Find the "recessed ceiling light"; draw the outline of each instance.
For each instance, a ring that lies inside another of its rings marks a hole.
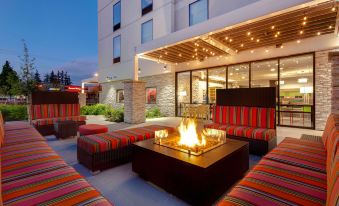
[[[273,68],[271,69],[269,70],[273,72],[276,70]]]
[[[251,32],[247,32],[248,37],[250,34],[251,36]]]
[[[297,40],[298,45],[301,41],[299,40]]]
[[[308,81],[308,79],[306,78],[299,78],[298,81],[298,83],[307,83]]]
[[[274,24],[272,27],[271,25],[271,29],[274,29],[275,28]]]

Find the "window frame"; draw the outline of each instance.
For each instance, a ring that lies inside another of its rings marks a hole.
[[[157,92],[157,87],[146,87],[146,91],[145,89],[146,93],[146,98],[145,96],[146,100],[146,104],[150,105],[154,105],[157,104],[157,95],[158,97]],[[147,94],[148,96],[147,90],[150,89],[155,89],[155,103],[152,103],[148,102],[148,98]]]
[[[124,103],[124,89],[117,89],[116,92],[116,103]],[[121,102],[118,97],[120,96],[118,96],[122,91],[123,99]]]
[[[113,37],[113,64],[119,63],[121,62],[121,35],[116,35],[118,36]],[[119,47],[120,53],[120,55],[117,57],[116,58],[114,53],[115,47],[115,43],[114,43],[116,38],[119,38],[119,43],[120,49]]]
[[[140,40],[141,44],[142,44],[152,41],[154,36],[153,31],[154,33],[153,24],[153,19],[150,19],[146,21],[141,24],[141,37],[140,35],[141,39]],[[147,24],[148,23],[151,22],[152,25],[152,29],[151,34],[152,36],[151,40],[144,42],[143,41],[143,25]]]
[[[119,1],[113,5],[113,32],[119,30],[121,27],[121,1]],[[114,16],[114,11],[115,7],[119,4],[120,10],[120,22],[116,24],[115,25]]]
[[[189,27],[192,26],[193,26],[200,23],[205,22],[203,21],[195,24],[191,24],[191,8],[194,4],[200,2],[198,1],[203,1],[201,0],[197,0],[195,1],[191,3],[190,3],[188,8],[189,8],[188,14],[189,18],[189,22],[187,23],[189,23]],[[209,19],[209,0],[206,0],[207,4],[207,19],[205,21]]]
[[[144,1],[142,0],[141,1],[141,16],[143,16],[153,11],[153,4],[153,0],[152,1],[152,3],[149,5],[143,8],[142,2]]]

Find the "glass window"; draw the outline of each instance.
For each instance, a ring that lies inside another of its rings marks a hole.
[[[285,125],[301,127],[314,127],[312,117],[314,92],[313,85],[313,56],[311,53],[310,55],[296,56],[295,57],[283,58],[280,61],[280,93],[279,91],[280,99],[280,124]]]
[[[150,20],[142,24],[141,33],[141,43],[145,43],[149,41],[153,40],[153,20]]]
[[[204,21],[208,19],[208,0],[199,0],[189,5],[189,25],[191,26]]]
[[[113,7],[113,31],[115,31],[119,29],[121,25],[121,3],[120,1],[116,3]]]
[[[120,35],[113,38],[113,62],[116,63],[120,62],[121,52],[121,37]]]
[[[226,67],[222,67],[220,68],[209,69],[208,72],[208,89],[209,103],[216,103],[216,90],[219,89],[225,89],[226,87]]]
[[[191,91],[190,84],[190,72],[183,72],[181,73],[177,73],[177,96],[178,116],[182,116],[182,115],[184,104],[189,104],[190,102],[190,89]]]
[[[255,62],[251,63],[251,87],[275,87],[277,86],[278,74],[278,60],[270,60],[268,61],[263,61]]]
[[[199,70],[197,71],[193,71],[192,74],[192,103],[194,104],[201,103],[206,104],[207,102],[207,70]]]
[[[249,65],[247,64],[238,64],[240,65],[236,65],[230,66],[228,68],[228,87],[229,89],[234,88],[248,88],[249,86]]]
[[[153,7],[153,0],[141,0],[142,10],[142,15],[144,15],[152,11]]]
[[[146,103],[149,104],[156,104],[156,97],[157,93],[156,88],[146,88]]]
[[[117,90],[116,93],[116,102],[119,103],[123,103],[124,101],[124,90]]]

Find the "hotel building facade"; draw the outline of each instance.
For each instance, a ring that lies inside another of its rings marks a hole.
[[[328,114],[339,111],[339,67],[338,6],[335,0],[166,0],[98,0],[98,32],[99,64],[98,79],[102,86],[99,102],[119,107],[125,106],[125,122],[136,123],[145,121],[145,109],[158,107],[164,116],[181,116],[184,104],[214,104],[216,89],[233,88],[277,87],[277,125],[323,130]]]

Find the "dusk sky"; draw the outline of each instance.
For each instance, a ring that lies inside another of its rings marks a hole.
[[[36,58],[36,67],[42,76],[53,69],[55,70],[62,69],[69,72],[74,84],[79,84],[81,79],[90,78],[97,70],[97,0],[0,0],[0,60],[1,68],[5,61],[9,60],[12,66],[18,71],[20,70],[20,61],[18,57],[23,53],[22,39],[25,39],[32,57]]]

